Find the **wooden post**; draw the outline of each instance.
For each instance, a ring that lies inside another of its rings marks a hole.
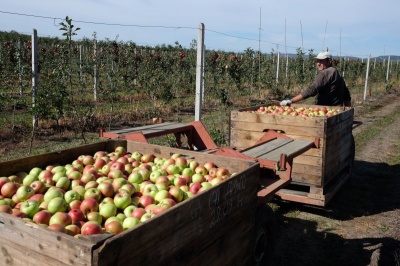
[[[276,83],[278,86],[279,80],[279,72],[280,58],[280,54],[279,49],[277,55],[277,59],[276,74]]]
[[[390,54],[388,57],[387,71],[386,76],[386,83],[390,82],[389,81],[389,77],[390,67],[391,60],[390,62]]]
[[[199,26],[198,36],[197,49],[196,73],[196,87],[195,108],[195,121],[201,121],[202,94],[203,82],[204,56],[204,51],[203,53],[204,45],[204,30],[205,28],[203,23],[200,23]]]
[[[21,97],[23,93],[22,78],[22,74],[21,57],[21,42],[19,39],[18,44],[18,56],[19,54],[18,59],[18,81],[20,92]]]
[[[363,101],[367,100],[366,99],[366,94],[368,83],[369,70],[370,64],[370,59],[371,55],[369,55],[367,63],[366,77],[365,80],[364,94]],[[371,96],[371,89],[370,91],[370,98]]]
[[[93,57],[94,69],[94,100],[97,105],[97,98],[98,82],[98,78],[97,63],[98,65],[97,58],[97,41],[95,37],[94,42],[94,53]]]
[[[32,40],[32,51],[31,49],[32,55],[32,107],[34,110],[36,103],[36,99],[38,83],[38,49],[37,30],[33,29],[31,40]],[[37,114],[34,112],[32,119],[32,125],[34,129],[36,127],[38,123],[37,118]]]

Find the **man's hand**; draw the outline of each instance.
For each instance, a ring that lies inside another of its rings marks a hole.
[[[280,102],[280,105],[283,106],[291,105],[292,101],[288,99],[286,100],[284,100]]]

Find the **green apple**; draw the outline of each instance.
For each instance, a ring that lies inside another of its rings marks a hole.
[[[44,200],[45,202],[49,202],[54,198],[58,198],[56,197],[63,198],[64,196],[64,195],[61,190],[57,188],[52,187],[47,190],[47,191],[44,195]]]
[[[51,199],[48,204],[47,210],[51,213],[54,214],[57,212],[63,212],[67,211],[69,206],[65,200],[64,199],[64,198],[57,197],[52,199]]]
[[[70,204],[72,201],[77,200],[81,200],[81,196],[80,195],[77,191],[73,190],[71,190],[67,191],[64,195],[64,198],[67,203]]]
[[[21,203],[20,210],[24,213],[30,218],[32,219],[35,214],[40,210],[38,202],[33,200],[28,200]]]
[[[128,229],[132,228],[141,223],[142,222],[138,219],[133,217],[127,217],[123,222],[123,224],[122,222],[123,228],[124,230],[128,230]]]
[[[117,206],[115,204],[109,203],[104,203],[100,205],[99,212],[102,217],[103,220],[109,219],[108,218],[116,215],[117,211]]]
[[[26,186],[30,186],[34,181],[38,180],[38,175],[31,174],[27,175],[24,179],[23,177],[22,184]]]

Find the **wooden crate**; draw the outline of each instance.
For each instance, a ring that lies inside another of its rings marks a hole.
[[[320,144],[318,148],[313,148],[294,159],[292,175],[292,184],[302,186],[304,191],[299,191],[295,188],[292,189],[293,194],[301,196],[286,198],[290,200],[302,202],[317,205],[325,205],[332,195],[327,197],[328,192],[337,191],[334,189],[343,184],[340,180],[347,179],[350,175],[350,168],[352,161],[351,147],[352,141],[352,131],[354,112],[354,108],[344,107],[340,107],[343,111],[331,117],[307,117],[253,113],[259,106],[232,111],[230,117],[230,145],[242,149],[247,148],[253,145],[263,136],[264,132],[271,130],[279,131],[293,139],[313,140],[317,140]],[[283,196],[292,194],[289,189],[279,191],[278,195]],[[296,108],[302,106],[306,108],[315,106],[309,105],[292,104]]]
[[[108,140],[97,143],[61,151],[0,163],[0,176],[13,174],[18,171],[27,171],[35,166],[44,167],[49,164],[59,163],[64,164],[70,162],[82,154],[92,154],[99,150],[113,151],[119,145],[126,146],[128,151],[138,151],[144,153],[152,153],[158,156],[168,156],[176,152],[195,158],[200,164],[211,160],[221,166],[225,166],[237,174],[222,183],[175,206],[163,213],[139,225],[116,236],[108,235],[87,236],[76,238],[4,213],[0,213],[0,265],[149,265],[246,265],[251,263],[253,236],[253,229],[257,204],[257,184],[259,173],[259,164],[252,161],[241,160],[148,144],[119,140]]]

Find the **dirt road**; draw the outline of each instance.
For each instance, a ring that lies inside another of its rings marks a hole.
[[[271,204],[276,209],[277,225],[277,243],[270,265],[400,265],[400,165],[387,163],[393,161],[393,156],[400,156],[400,116],[396,115],[393,122],[383,128],[364,145],[357,149],[354,169],[352,177],[341,189],[326,207],[322,208],[276,200]],[[361,134],[373,125],[398,111],[400,107],[400,93],[397,91],[364,103],[362,107],[355,107],[355,120],[363,121],[363,125],[355,129],[353,135]]]

